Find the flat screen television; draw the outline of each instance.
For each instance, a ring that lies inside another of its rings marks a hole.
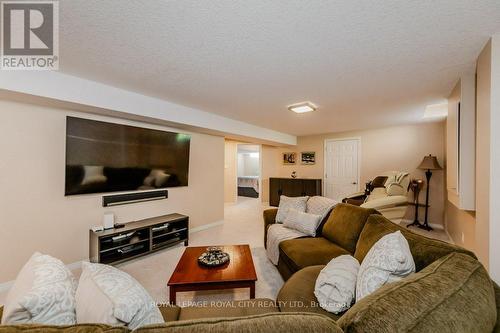
[[[190,140],[190,135],[117,124],[73,117],[66,117],[66,160],[65,195],[73,195],[122,191],[149,190],[188,185]]]

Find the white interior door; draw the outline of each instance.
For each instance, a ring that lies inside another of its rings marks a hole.
[[[325,141],[325,172],[324,176],[325,194],[328,197],[339,201],[351,194],[359,191],[359,151],[360,139],[347,139],[345,140],[329,140]]]

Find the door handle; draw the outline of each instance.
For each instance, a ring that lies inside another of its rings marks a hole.
[[[358,183],[356,182],[352,182],[353,185],[356,185]]]

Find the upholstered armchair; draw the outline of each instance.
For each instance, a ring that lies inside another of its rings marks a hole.
[[[354,193],[343,199],[343,202],[354,204],[366,208],[374,208],[387,218],[393,222],[399,224],[403,218],[406,212],[408,204],[407,194],[409,182],[409,175],[407,172],[395,171],[389,171],[382,174],[373,179],[370,183],[367,184],[367,189],[363,192]]]

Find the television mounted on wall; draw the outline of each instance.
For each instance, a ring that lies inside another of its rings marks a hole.
[[[71,195],[125,191],[139,191],[184,186],[188,186],[189,170],[190,135],[146,128],[73,117],[66,117],[66,158],[65,195]]]

